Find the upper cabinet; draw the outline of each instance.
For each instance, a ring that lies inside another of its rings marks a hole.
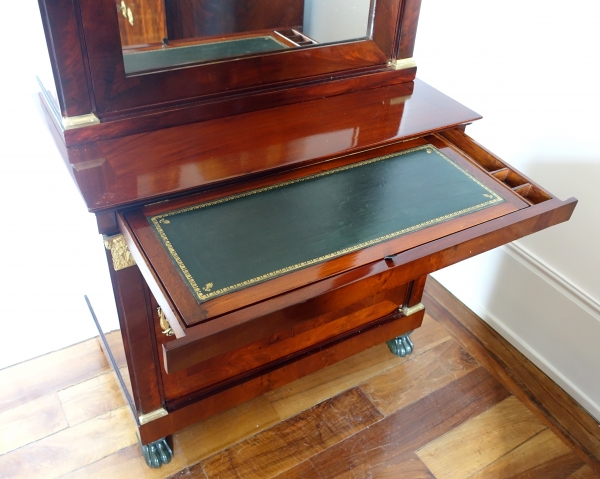
[[[59,104],[55,105],[60,122],[68,129],[78,125],[76,117],[90,115],[81,120],[82,124],[119,120],[210,103],[212,110],[180,121],[185,122],[297,101],[292,90],[297,89],[296,96],[321,84],[320,96],[373,86],[398,83],[414,79],[416,71],[412,57],[420,0],[48,0],[39,0],[53,65]],[[227,99],[236,98],[236,112],[227,110]],[[322,86],[332,82],[337,85],[327,89]],[[244,105],[243,98],[253,98]]]

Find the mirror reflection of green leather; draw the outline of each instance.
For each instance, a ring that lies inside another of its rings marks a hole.
[[[268,52],[282,50],[289,47],[269,36],[260,36],[185,46],[161,48],[153,50],[132,52],[124,51],[123,55],[126,74],[134,73],[165,68],[199,62],[203,62],[241,56],[249,54]]]
[[[504,200],[430,145],[397,154],[366,161],[296,180],[151,217],[150,222],[199,301],[203,301],[317,263],[354,251],[466,214],[500,203]]]

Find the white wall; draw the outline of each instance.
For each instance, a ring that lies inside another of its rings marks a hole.
[[[0,265],[0,310],[2,329],[0,336],[0,368],[76,343],[97,334],[83,299],[84,293],[89,295],[99,315],[113,328],[118,323],[101,238],[97,233],[94,217],[88,213],[53,142],[40,110],[35,75],[49,68],[49,64],[37,2],[8,2],[0,19],[0,29],[7,40],[0,52],[0,175],[1,180],[0,197],[1,212],[0,231],[1,260]]]
[[[504,248],[438,272],[436,278],[501,333],[552,377],[600,420],[600,280],[600,121],[597,116],[600,109],[600,30],[597,25],[600,14],[600,4],[592,0],[575,0],[570,2],[523,0],[424,0],[415,54],[419,77],[485,116],[468,128],[467,133],[561,198],[577,197],[579,202],[571,221],[519,241],[518,248]]]

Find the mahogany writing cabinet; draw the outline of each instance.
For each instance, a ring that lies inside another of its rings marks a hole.
[[[421,302],[426,274],[569,219],[577,201],[561,201],[464,134],[464,129],[480,116],[415,78],[416,67],[412,57],[420,0],[360,1],[358,20],[346,11],[332,29],[326,1],[278,2],[278,13],[261,2],[198,2],[86,0],[39,0],[57,91],[42,90],[42,100],[60,152],[104,238],[121,328],[130,383],[125,383],[106,340],[105,345],[132,409],[145,459],[154,468],[170,460],[172,452],[165,438],[179,429],[385,341],[393,354],[406,355],[413,351],[409,333],[420,326],[425,311]],[[183,8],[198,13],[192,23]]]

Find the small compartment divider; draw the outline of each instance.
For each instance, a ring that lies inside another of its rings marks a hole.
[[[504,181],[508,175],[509,169],[505,167],[505,168],[490,172],[490,174],[500,181]]]
[[[527,201],[533,204],[537,204],[551,199],[551,196],[538,187],[534,185],[528,183],[519,187],[515,188],[514,192],[515,191]]]
[[[504,184],[514,192],[518,194],[527,202],[531,204],[537,204],[551,199],[552,197],[540,188],[533,184],[527,179],[504,163],[494,155],[475,142],[463,132],[457,129],[443,131],[439,135],[456,146],[474,162],[484,169],[489,175]]]

